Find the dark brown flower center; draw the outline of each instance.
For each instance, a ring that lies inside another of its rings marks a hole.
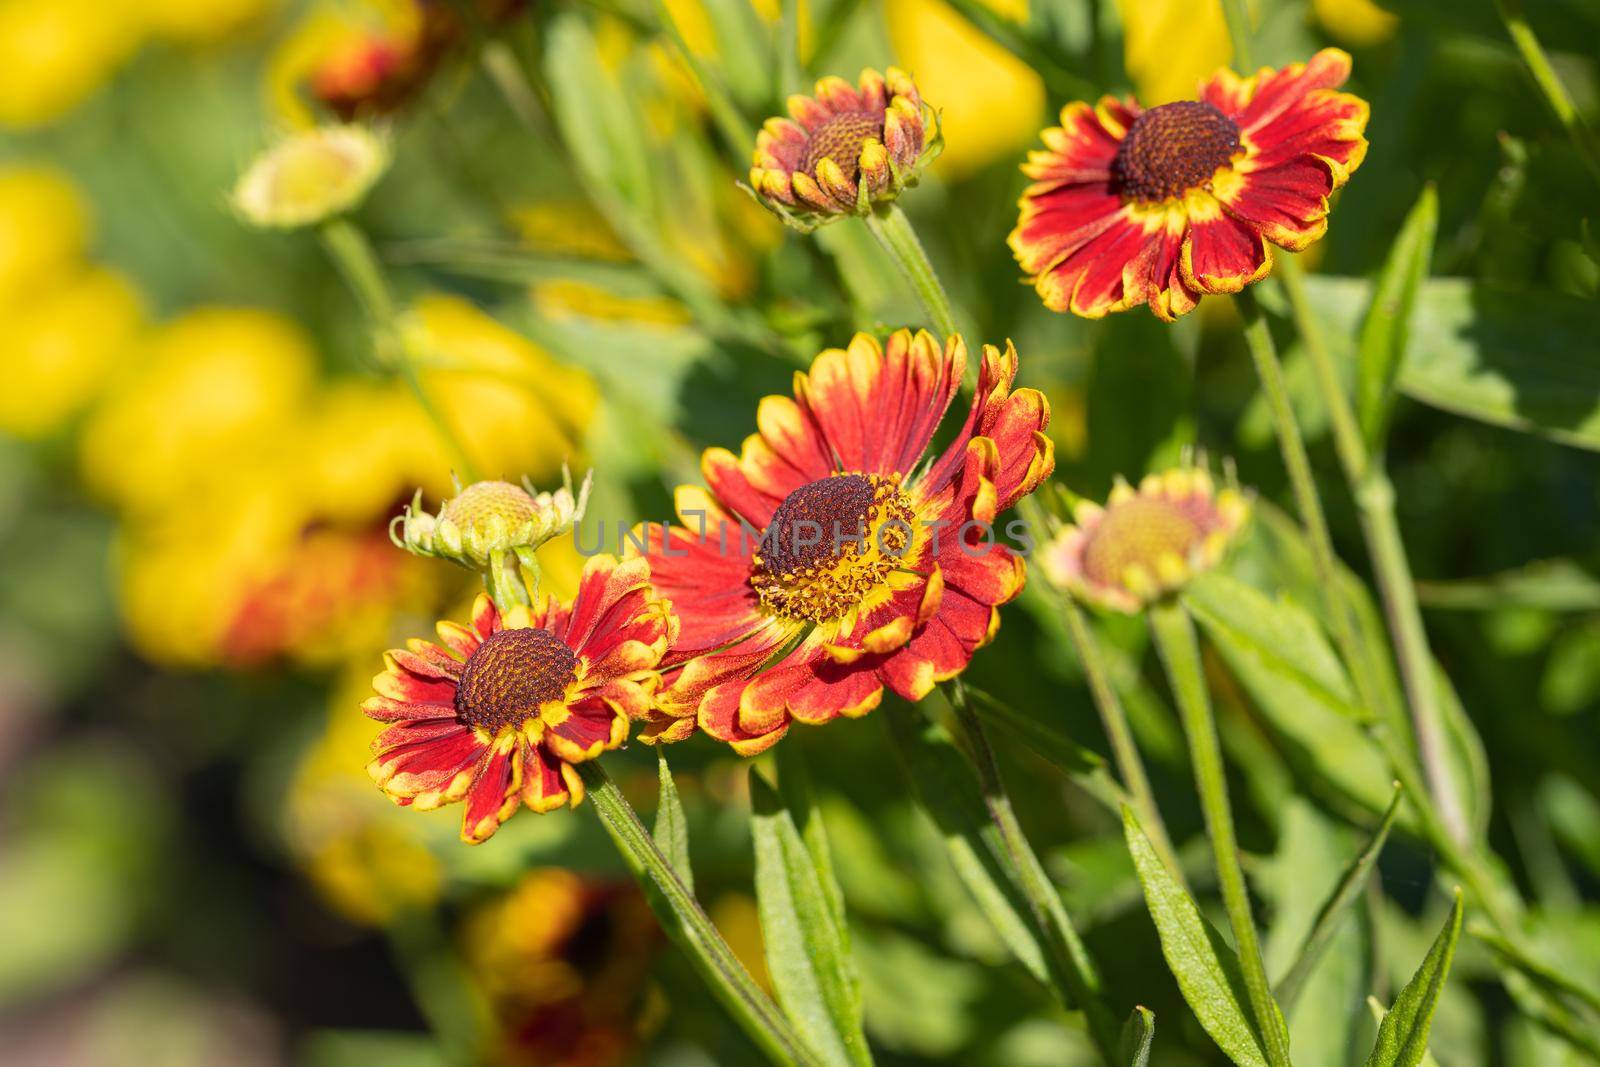
[[[1202,541],[1205,532],[1197,521],[1182,508],[1166,500],[1137,497],[1109,507],[1084,549],[1083,572],[1091,581],[1104,585],[1122,585],[1129,567],[1138,565],[1154,575],[1163,556],[1171,553],[1185,562]]]
[[[884,113],[880,111],[868,112],[841,112],[832,116],[811,132],[806,152],[801,163],[801,169],[815,178],[817,164],[824,158],[831,158],[849,180],[855,180],[858,174],[861,151],[865,142],[870,139],[882,140],[884,133]]]
[[[1241,148],[1239,126],[1211,104],[1197,101],[1179,101],[1150,108],[1135,119],[1114,158],[1111,169],[1119,192],[1140,202],[1158,202],[1206,185],[1218,168],[1228,164]]]
[[[790,493],[775,511],[761,543],[760,554],[764,569],[772,574],[785,575],[833,562],[841,556],[846,544],[866,535],[876,489],[867,477],[855,473],[829,477],[809,484]]]
[[[839,618],[858,606],[864,597],[902,566],[913,542],[915,510],[900,489],[898,477],[839,473],[792,491],[775,511],[752,562],[751,583],[766,608],[786,618],[819,622]]]
[[[499,631],[488,638],[467,660],[456,691],[455,703],[458,716],[466,724],[494,733],[537,716],[541,703],[560,699],[576,675],[577,657],[561,639],[544,629],[520,628]]]

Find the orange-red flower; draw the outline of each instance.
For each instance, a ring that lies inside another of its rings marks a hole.
[[[814,98],[796,94],[787,100],[792,119],[770,118],[759,133],[749,178],[751,191],[764,204],[791,225],[804,231],[847,214],[866,214],[874,203],[892,199],[917,180],[921,170],[937,156],[942,146],[933,112],[924,104],[911,77],[891,66],[884,75],[869,69],[862,72],[858,88],[835,76],[817,82]]]
[[[1224,69],[1200,86],[1199,98],[1142,109],[1134,100],[1105,97],[1095,106],[1076,101],[1062,110],[1061,126],[1044,131],[1045,150],[1031,152],[1023,171],[1034,180],[1022,197],[1020,221],[1008,241],[1048,308],[1094,318],[1143,304],[1167,322],[1192,310],[1202,295],[1237,292],[1268,274],[1272,263],[1269,242],[1293,251],[1303,250],[1326,233],[1329,195],[1344,184],[1366,155],[1367,102],[1336,90],[1350,74],[1351,58],[1339,49],[1324,49],[1307,62],[1242,78]]]
[[[924,456],[961,383],[968,352],[959,336],[942,346],[930,335],[901,330],[884,345],[858,334],[846,350],[826,350],[795,381],[794,396],[768,396],[757,409],[758,432],[745,440],[741,455],[712,447],[701,458],[708,489],[680,487],[676,501],[681,527],[648,527],[647,552],[656,586],[682,616],[682,633],[665,663],[664,684],[642,740],[680,740],[699,727],[745,754],[760,752],[781,738],[794,720],[815,724],[868,713],[880,702],[885,685],[912,701],[961,671],[999,625],[997,607],[1020,593],[1026,575],[1021,557],[993,540],[995,517],[1039,484],[1053,468],[1047,402],[1036,390],[1011,388],[1017,365],[1016,349],[985,346],[975,398],[965,421],[947,448],[929,461]]]
[[[387,652],[386,669],[373,680],[377,694],[362,705],[367,716],[392,725],[375,739],[369,773],[397,804],[425,810],[465,800],[462,839],[475,844],[487,839],[522,803],[539,813],[582,800],[583,787],[574,765],[623,744],[632,718],[644,717],[660,679],[656,669],[676,629],[669,607],[651,591],[647,562],[596,556],[587,564],[570,607],[550,598],[531,610],[519,605],[502,617],[488,596],[478,596],[469,626],[440,621],[437,628],[441,645],[413,638],[407,649]]]

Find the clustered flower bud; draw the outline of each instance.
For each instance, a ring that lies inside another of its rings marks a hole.
[[[527,566],[536,568],[532,553],[544,543],[571,530],[584,514],[592,478],[587,475],[575,496],[569,474],[564,471],[563,486],[554,492],[536,492],[526,480],[522,486],[499,480],[475,482],[445,501],[436,515],[423,510],[421,490],[391,526],[391,536],[397,545],[419,556],[446,558],[479,570],[489,567],[497,553],[513,553]]]
[[[934,112],[923,101],[911,77],[892,66],[883,74],[870,69],[862,72],[858,88],[835,76],[818,81],[814,96],[793,95],[787,102],[792,119],[769,118],[758,135],[748,187],[758,200],[794,228],[806,232],[842,216],[869,214],[874,204],[895,199],[943,149]]]

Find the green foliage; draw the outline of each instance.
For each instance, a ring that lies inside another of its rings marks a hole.
[[[1383,1017],[1376,1044],[1366,1061],[1366,1067],[1418,1067],[1427,1055],[1428,1035],[1436,1007],[1451,966],[1461,929],[1464,906],[1461,893],[1457,890],[1449,918],[1410,982],[1401,990],[1390,1010]]]

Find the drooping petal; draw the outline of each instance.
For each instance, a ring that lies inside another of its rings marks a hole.
[[[1271,266],[1271,253],[1261,232],[1229,215],[1214,199],[1205,210],[1191,210],[1189,231],[1183,245],[1181,267],[1186,285],[1202,293],[1234,293],[1267,275]]]
[[[517,810],[522,782],[522,762],[519,749],[521,743],[515,734],[508,734],[503,741],[498,742],[482,761],[466,794],[461,835],[464,841],[475,844],[485,841],[495,833],[503,822]]]
[[[524,739],[521,743],[523,780],[520,799],[530,810],[543,813],[552,811],[570,803],[575,805],[576,800],[563,770],[563,762],[542,744],[533,744]]]

